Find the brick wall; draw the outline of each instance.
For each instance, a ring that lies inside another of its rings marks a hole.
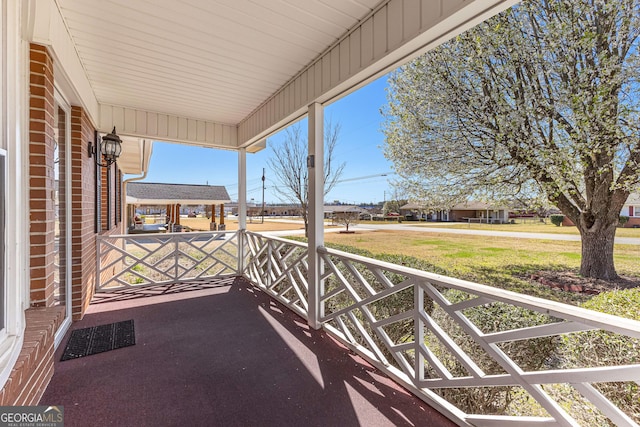
[[[54,166],[56,113],[55,109],[53,63],[46,47],[32,44],[30,48],[30,98],[29,161],[30,187],[29,193],[30,225],[30,309],[25,311],[26,325],[24,339],[20,354],[7,382],[0,391],[0,405],[34,405],[38,403],[53,374],[54,336],[65,317],[65,306],[55,304],[54,298],[55,250],[55,190]],[[71,121],[71,148],[59,147],[61,156],[65,155],[62,149],[71,149],[71,162],[67,169],[71,174],[72,195],[70,201],[64,198],[64,184],[60,185],[59,201],[63,208],[65,203],[72,203],[71,223],[72,289],[72,311],[74,320],[82,318],[93,294],[95,283],[96,246],[95,241],[95,187],[96,165],[87,153],[87,143],[94,140],[94,128],[82,108],[72,106],[71,117],[63,117]],[[118,234],[123,232],[122,224],[115,224],[116,196],[116,180],[122,177],[112,165],[110,191],[107,195],[107,185],[102,184],[104,190],[100,197],[104,197],[102,209],[103,218],[107,217],[106,196],[110,199],[109,225],[102,234]],[[106,169],[101,168],[102,177],[106,180]],[[61,163],[61,173],[65,166]],[[65,132],[62,127],[58,132]]]
[[[53,65],[46,47],[33,44],[30,47],[29,163],[30,185],[29,195],[30,223],[30,304],[33,308],[26,310],[25,315],[26,324],[21,351],[7,381],[0,392],[0,405],[34,405],[38,403],[53,374],[54,336],[64,318],[64,306],[54,306],[55,234],[54,198],[56,189],[54,176],[55,130],[55,119],[53,87]],[[63,196],[60,200],[61,204],[67,203]],[[64,185],[58,189],[64,194]],[[60,155],[65,156],[61,146]]]
[[[81,107],[72,107],[71,116],[72,136],[71,134],[72,158],[71,164],[72,176],[72,303],[73,320],[81,320],[95,292],[96,266],[96,239],[95,228],[96,214],[95,203],[96,191],[95,180],[97,167],[93,158],[88,155],[88,141],[94,142],[94,134],[95,130],[86,113]],[[101,178],[101,189],[100,193],[101,203],[101,235],[120,234],[124,232],[122,222],[115,221],[123,216],[116,214],[116,209],[122,208],[118,192],[122,187],[120,183],[122,176],[114,163],[109,169],[100,167],[98,172]],[[112,276],[114,272],[104,272],[108,276]]]
[[[72,206],[72,306],[73,319],[78,320],[82,318],[92,298],[95,285],[96,258],[95,229],[95,170],[96,166],[93,159],[88,156],[87,151],[88,142],[94,140],[94,129],[85,112],[81,107],[72,107],[71,116],[71,134]]]
[[[32,306],[49,306],[53,303],[54,285],[54,259],[50,256],[54,251],[55,226],[53,197],[54,187],[54,125],[53,64],[45,46],[30,44],[30,113],[29,154],[30,192],[30,268],[31,282],[30,297]]]

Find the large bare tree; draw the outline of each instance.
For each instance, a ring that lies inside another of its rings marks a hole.
[[[638,189],[640,172],[639,85],[640,65],[638,47],[640,0],[525,0],[520,4],[453,39],[395,72],[390,79],[389,104],[385,110],[386,156],[394,162],[395,169],[410,189],[420,189],[413,198],[448,197],[452,200],[466,197],[503,198],[544,196],[577,225],[582,239],[581,276],[611,279],[617,278],[613,260],[614,238],[621,210],[631,191]]]
[[[285,129],[285,137],[282,142],[271,146],[274,155],[268,161],[269,168],[274,174],[279,185],[275,187],[276,192],[291,203],[300,203],[305,229],[305,236],[308,231],[308,176],[307,159],[308,151],[307,138],[303,133],[298,123]],[[324,131],[324,196],[335,186],[343,171],[345,163],[336,163],[334,156],[335,149],[338,143],[340,130],[340,124],[333,124],[330,120],[325,122]]]

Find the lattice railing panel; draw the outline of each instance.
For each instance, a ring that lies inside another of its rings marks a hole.
[[[324,290],[323,295],[325,327],[339,339],[363,355],[426,400],[432,402],[453,416],[477,426],[514,425],[612,425],[637,426],[640,419],[640,396],[637,392],[640,381],[640,322],[621,318],[477,284],[428,273],[333,250],[322,248]],[[613,365],[600,366],[597,360],[583,360],[575,348],[585,342],[585,334],[607,334],[623,343],[627,352]]]
[[[96,289],[101,291],[120,289],[124,287],[145,286],[205,278],[238,274],[238,233],[203,232],[201,233],[175,233],[98,236],[97,241],[98,279]]]
[[[305,244],[249,232],[244,234],[247,256],[245,263],[244,272],[250,280],[264,291],[274,297],[305,318],[308,316],[308,288],[307,279],[308,275],[307,248]]]
[[[640,419],[640,322],[621,318],[473,283],[446,277],[320,247],[320,310],[325,329],[417,395],[454,419],[475,426],[582,425],[602,425],[637,426]],[[238,274],[238,265],[253,283],[303,317],[308,318],[308,251],[307,244],[246,232],[241,235],[220,233],[138,236],[100,237],[98,243],[102,286],[114,287],[183,280],[211,275]],[[586,356],[591,339],[598,339],[615,347],[621,357],[606,362]]]

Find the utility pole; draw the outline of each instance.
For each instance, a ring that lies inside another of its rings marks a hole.
[[[262,181],[262,219],[261,223],[264,223],[264,219],[265,201],[265,195],[264,197],[265,191],[265,168],[263,168]]]

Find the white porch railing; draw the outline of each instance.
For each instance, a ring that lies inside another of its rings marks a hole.
[[[595,425],[637,426],[640,419],[640,322],[400,266],[321,247],[318,252],[322,262],[321,320],[326,331],[417,395],[461,425],[488,426],[556,425],[560,426]],[[150,284],[152,273],[165,282],[212,275],[243,274],[255,285],[308,320],[308,257],[307,244],[249,232],[239,233],[178,233],[174,235],[115,236],[99,238],[99,259],[109,260],[99,272],[109,273],[119,263],[123,268],[105,286],[131,286],[131,278]],[[618,360],[599,361],[584,357],[597,340],[617,346]]]
[[[127,287],[144,286],[191,280],[210,277],[235,275],[239,274],[238,232],[192,232],[186,233],[138,234],[127,235],[97,236],[97,268],[96,291],[103,291],[121,289]]]
[[[307,280],[308,260],[307,244],[249,232],[245,234],[245,253],[247,257],[244,270],[250,281],[265,292],[281,302],[304,318],[308,320],[308,285]]]
[[[634,390],[640,381],[640,322],[425,272],[321,247],[324,289],[322,296],[324,329],[416,394],[462,425],[489,426],[528,425],[603,425],[636,426],[640,413],[627,414],[619,408],[611,389],[600,385],[614,382],[616,388]],[[307,319],[308,296],[306,244],[252,233],[246,233],[247,255],[245,273],[251,282]],[[637,358],[614,365],[587,366],[584,362],[562,354],[563,348],[573,351],[595,333],[611,334],[635,346]],[[640,400],[640,394],[626,396]],[[492,328],[486,326],[493,316]]]
[[[461,422],[475,426],[598,425],[638,426],[640,402],[640,322],[400,266],[321,247],[319,251],[324,264],[324,326],[326,330],[419,396]],[[581,359],[581,346],[593,342],[593,333],[606,335],[634,356],[615,365],[591,363]],[[630,406],[635,413],[626,414],[618,406]],[[477,408],[477,412],[463,411],[462,406]],[[500,400],[511,400],[511,406]]]

